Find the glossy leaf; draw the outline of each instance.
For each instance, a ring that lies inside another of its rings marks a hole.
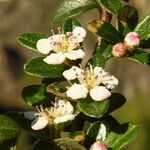
[[[126,100],[126,99],[122,94],[114,93],[110,96],[112,97],[109,97],[109,107],[108,111],[109,113],[119,108],[125,104]]]
[[[43,61],[43,57],[37,57],[39,58],[35,58],[30,60],[24,65],[24,70],[26,74],[27,72],[27,74],[35,76],[40,77],[55,78],[62,77],[62,72],[67,69],[67,66],[63,64],[57,65],[50,65],[46,63]]]
[[[124,7],[121,12],[118,16],[118,21],[117,19],[118,23],[118,28],[119,32],[124,32],[124,36],[125,35],[129,32],[133,31],[138,23],[139,17],[138,18],[138,13],[137,9],[136,9],[133,7],[128,5]]]
[[[77,144],[79,143],[74,140],[69,138],[62,138],[60,139],[55,140],[55,142],[57,145],[59,147],[64,150],[86,150],[84,147],[79,144]]]
[[[122,7],[121,2],[123,0],[97,0],[100,4],[102,6],[108,11],[111,13],[115,13],[116,14],[120,12]]]
[[[130,59],[134,61],[136,61],[143,64],[148,64],[149,62],[149,54],[143,51],[135,51],[132,55],[128,57]]]
[[[132,123],[125,123],[117,127],[115,131],[109,133],[105,141],[105,144],[110,148],[113,150],[119,150],[121,149],[130,142],[134,139],[139,131],[139,125]]]
[[[140,35],[141,39],[146,39],[150,38],[150,14],[148,15],[139,23],[135,29],[135,33],[136,32]]]
[[[91,100],[92,99],[85,99],[83,100],[79,100],[78,102],[78,106],[81,111],[86,115],[90,117],[99,118],[103,116],[107,111],[109,106],[109,104],[108,100],[100,101],[99,102]]]
[[[87,24],[89,25],[87,26],[90,31],[101,37],[107,41],[108,41],[113,44],[115,44],[119,42],[123,41],[124,38],[122,34],[117,31],[109,22],[100,20],[101,19],[95,19],[91,21]]]
[[[88,0],[61,0],[61,1],[59,5],[56,10],[55,15],[53,19],[54,22],[60,22],[72,17],[78,15],[87,11],[96,7],[96,5],[94,1]]]
[[[0,116],[0,142],[4,141],[5,140],[11,139],[16,137],[20,134],[21,130],[21,127],[13,120],[7,116],[1,115]]]
[[[51,102],[52,101],[54,100],[54,96],[50,94],[49,94],[46,92],[47,88],[46,86],[42,85],[32,85],[28,86],[23,89],[21,94],[23,99],[25,99],[23,100],[29,104],[27,105],[34,106],[39,105],[41,104],[46,106],[50,106]]]
[[[37,51],[36,45],[37,41],[43,38],[47,38],[47,36],[41,34],[33,33],[23,33],[25,34],[21,34],[18,38],[18,42],[22,45],[32,50]]]
[[[72,32],[75,27],[77,26],[81,26],[80,22],[76,19],[70,19],[66,20],[63,27],[64,31],[64,33],[68,32]]]

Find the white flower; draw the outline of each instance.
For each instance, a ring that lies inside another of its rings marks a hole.
[[[66,58],[70,59],[71,60],[82,59],[85,55],[84,51],[81,49],[77,47],[79,47],[81,42],[83,42],[86,35],[86,31],[81,27],[75,27],[73,31],[71,32],[67,32],[66,34],[62,34],[59,32],[58,34],[54,35],[54,34],[50,37],[46,39],[41,39],[38,41],[36,46],[38,51],[44,54],[51,54],[45,58],[44,61],[49,64],[60,64],[64,62]],[[51,53],[49,52],[53,52]]]
[[[62,122],[66,122],[75,118],[74,114],[73,116],[74,109],[70,102],[65,100],[59,100],[54,103],[54,107],[49,108],[45,108],[45,110],[42,106],[38,107],[37,108],[38,112],[30,111],[24,113],[24,117],[30,120],[34,120],[33,121],[31,124],[31,128],[34,130],[40,130],[44,128],[49,124],[55,123],[57,124]]]
[[[100,125],[99,131],[97,135],[96,140],[105,141],[107,132],[106,127],[102,122]]]
[[[93,100],[97,101],[101,101],[111,96],[111,92],[109,90],[113,89],[114,88],[118,85],[118,80],[113,76],[109,73],[105,71],[100,67],[96,67],[93,69],[91,65],[89,70],[89,68],[88,68],[84,70],[75,66],[74,66],[71,68],[63,72],[63,76],[68,80],[74,80],[76,79],[80,82],[76,83],[76,82],[70,87],[68,89],[66,93],[68,97],[70,97],[75,100],[78,99],[82,98],[86,98],[86,97],[88,94],[89,93]]]

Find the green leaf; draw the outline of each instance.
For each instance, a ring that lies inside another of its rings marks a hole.
[[[81,26],[80,22],[76,19],[70,19],[66,20],[63,27],[64,31],[64,33],[68,32],[72,32],[75,27],[77,26]]]
[[[87,134],[87,138],[86,141],[87,139],[86,144],[89,146],[93,144],[91,143],[94,143],[96,141],[97,135],[100,129],[101,122],[100,121],[96,121],[98,122],[94,122],[93,125],[92,123],[88,130],[86,136]]]
[[[92,63],[90,63],[94,66],[99,66],[103,68],[106,66],[106,60],[104,56],[100,53],[93,55],[91,59]]]
[[[108,12],[117,14],[121,11],[122,5],[121,4],[121,0],[97,0],[101,6],[105,8]]]
[[[68,137],[77,141],[81,141],[85,139],[85,133],[82,131],[79,130],[71,132],[70,133],[68,136]]]
[[[119,108],[125,104],[126,100],[126,99],[122,94],[114,93],[110,96],[112,97],[109,97],[109,107],[108,111],[109,113]]]
[[[144,64],[148,64],[149,62],[149,54],[141,50],[136,50],[133,54],[128,57],[130,59],[137,62]]]
[[[39,58],[35,58],[30,60],[24,65],[24,70],[26,74],[27,72],[27,74],[39,77],[51,78],[55,78],[62,77],[62,72],[67,69],[67,66],[65,64],[55,65],[50,65],[46,63],[43,61],[43,57],[37,57]]]
[[[123,124],[119,126],[118,126],[114,132],[110,132],[107,137],[104,143],[110,148],[113,150],[119,150],[121,149],[130,142],[134,139],[139,131],[139,125],[132,123],[125,123]]]
[[[78,102],[78,106],[81,111],[86,115],[90,117],[99,118],[103,116],[107,111],[109,106],[109,104],[108,100],[98,101],[94,101],[90,99],[86,99],[82,100],[79,100]]]
[[[135,29],[135,33],[136,32],[140,35],[141,39],[146,39],[150,38],[150,14],[148,15],[139,23]]]
[[[29,134],[30,134],[37,138],[48,140],[51,138],[51,134],[48,129],[49,128],[45,128],[41,130],[35,131],[37,130],[33,130],[32,131],[31,126],[32,121],[29,120],[24,117],[24,113],[20,112],[10,112],[6,114],[8,115],[6,116],[8,116],[12,119],[16,121],[23,129],[29,132]]]
[[[5,140],[11,139],[16,137],[20,134],[21,130],[20,126],[13,120],[8,117],[9,116],[0,115],[0,142],[4,141]]]
[[[61,0],[60,5],[57,7],[54,18],[53,19],[54,22],[59,22],[63,21],[67,19],[75,16],[85,12],[96,7],[96,5],[94,1],[90,0]]]
[[[141,40],[140,43],[140,48],[145,49],[146,49],[150,48],[150,38],[146,40]]]
[[[28,86],[23,89],[21,94],[23,99],[25,99],[23,100],[29,104],[27,105],[34,106],[42,104],[44,106],[50,106],[52,100],[54,100],[54,96],[46,92],[47,88],[46,86],[42,85],[31,85],[29,86]]]
[[[93,19],[95,20],[90,21],[87,26],[87,27],[91,32],[96,34],[97,35],[101,37],[107,41],[113,44],[115,44],[119,42],[123,41],[124,38],[122,34],[117,31],[109,22],[98,19]]]
[[[68,138],[63,138],[55,140],[55,142],[57,145],[59,147],[64,150],[87,150],[77,142],[75,140]]]
[[[138,16],[138,12],[136,8],[135,10],[135,8],[128,5],[124,7],[123,8],[121,12],[118,16],[118,21],[117,19],[118,23],[118,28],[119,32],[123,33],[121,32],[123,32],[125,36],[128,32],[129,32],[133,31],[138,23],[139,18]]]
[[[22,45],[32,50],[37,51],[36,44],[38,40],[45,38],[47,38],[47,36],[35,33],[23,33],[25,34],[21,34],[18,38],[18,42]]]

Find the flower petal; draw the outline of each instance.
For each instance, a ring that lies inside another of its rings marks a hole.
[[[106,132],[106,127],[102,122],[100,125],[99,131],[97,135],[96,140],[104,141],[106,138],[107,130]]]
[[[103,78],[102,82],[106,87],[108,89],[114,89],[118,84],[118,79],[116,78],[112,75],[108,74],[107,76],[106,74]]]
[[[42,39],[38,40],[38,41],[36,45],[37,49],[40,53],[47,54],[49,53],[51,49],[49,48],[51,48],[49,39]]]
[[[63,72],[63,76],[68,80],[72,80],[76,79],[79,74],[81,74],[82,71],[83,70],[75,66],[73,66],[73,67]]]
[[[59,124],[57,123],[66,122],[70,120],[72,120],[76,117],[74,115],[70,114],[71,115],[67,115],[60,117],[56,117],[58,118],[54,119],[54,123]]]
[[[88,89],[83,85],[78,84],[74,83],[67,91],[66,93],[68,97],[72,98],[74,100],[82,98],[86,98],[86,97],[88,93]]]
[[[38,117],[32,122],[31,127],[33,130],[40,130],[46,127],[48,123],[48,120],[44,117]]]
[[[77,50],[73,50],[66,53],[66,57],[71,60],[81,59],[85,56],[85,52],[81,49]]]
[[[40,114],[38,112],[32,111],[27,111],[29,112],[24,112],[24,117],[30,120],[34,120],[36,118],[38,118],[36,117]]]
[[[65,60],[65,56],[63,54],[57,53],[58,54],[53,53],[51,54],[50,55],[43,59],[45,63],[46,61],[47,64],[51,64],[55,65],[63,63]]]
[[[72,33],[73,33],[73,36],[76,37],[76,41],[80,43],[81,41],[82,43],[86,35],[86,30],[83,29],[85,28],[79,27],[75,27]]]
[[[93,100],[97,101],[101,101],[106,99],[111,96],[111,92],[108,90],[103,86],[98,86],[94,87],[94,88],[90,90],[90,96],[91,96]]]

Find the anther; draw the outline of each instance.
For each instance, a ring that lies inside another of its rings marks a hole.
[[[51,30],[53,36],[54,34],[55,36],[54,30]]]

